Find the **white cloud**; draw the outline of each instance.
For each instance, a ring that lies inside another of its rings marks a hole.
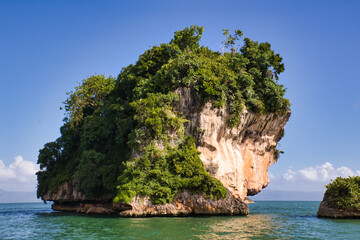
[[[319,174],[321,170],[319,172],[315,169],[311,167],[310,168],[299,170],[298,173],[294,173],[297,174],[298,174],[304,178],[305,179],[312,181],[318,181],[319,177]]]
[[[360,177],[360,170],[355,171],[346,166],[342,166],[335,168],[330,162],[326,162],[322,165],[316,166],[312,166],[297,170],[290,168],[284,173],[280,175],[271,174],[269,188],[274,190],[299,191],[325,191],[325,185],[329,183],[331,179],[335,179],[337,177],[345,177],[359,175]]]
[[[268,172],[268,176],[270,180],[273,180],[277,178],[277,176],[276,176],[270,172]]]
[[[293,180],[296,174],[297,173],[292,170],[290,169],[289,168],[285,174],[283,174],[283,178],[288,181],[289,181]]]
[[[352,171],[352,170],[346,167],[343,166],[337,169],[337,170],[340,176],[346,176],[344,177],[351,176],[357,175]]]
[[[13,162],[7,167],[1,159],[0,162],[0,189],[7,191],[34,191],[36,188],[36,183],[37,183],[35,174],[39,169],[38,165],[33,162],[28,161],[24,160],[22,156],[16,156]]]
[[[334,168],[332,164],[330,162],[326,162],[325,164],[318,166],[313,167],[309,167],[295,171],[291,169],[288,169],[287,172],[282,175],[283,179],[287,181],[297,181],[302,180],[313,182],[329,182],[330,180],[335,178],[339,176],[344,177],[359,175],[360,175],[360,171],[356,171],[356,173],[348,167],[342,166],[338,168]]]

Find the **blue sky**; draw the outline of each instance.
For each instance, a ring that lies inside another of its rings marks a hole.
[[[45,1],[20,1],[0,0],[0,77],[1,81],[0,96],[0,189],[31,190],[35,188],[33,174],[38,153],[44,144],[57,138],[64,114],[59,109],[66,98],[66,92],[70,91],[83,79],[94,74],[117,75],[123,67],[134,62],[150,46],[170,41],[175,31],[191,25],[204,25],[202,44],[216,50],[221,49],[222,29],[241,29],[247,37],[259,41],[266,41],[272,44],[273,49],[283,57],[286,69],[279,79],[287,88],[286,96],[290,99],[292,114],[279,148],[286,153],[270,168],[271,178],[269,189],[322,190],[330,177],[355,173],[360,169],[359,152],[360,142],[360,83],[359,79],[360,51],[360,2],[354,1],[197,1]],[[23,182],[14,178],[23,174]]]

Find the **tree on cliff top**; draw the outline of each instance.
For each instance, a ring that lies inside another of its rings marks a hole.
[[[82,119],[87,116],[93,114],[96,110],[101,108],[104,104],[104,100],[107,95],[114,89],[115,85],[115,79],[111,77],[107,78],[103,75],[96,75],[88,78],[82,82],[79,86],[75,87],[75,91],[71,91],[67,93],[69,96],[64,103],[67,116],[65,119],[66,123],[68,121],[75,125],[79,124]]]
[[[236,29],[234,37],[228,31],[224,31],[226,39],[224,43],[232,51],[221,54],[199,44],[204,28],[197,26],[175,32],[174,39],[159,46],[154,46],[141,55],[136,63],[123,68],[116,80],[102,76],[93,76],[87,79],[71,93],[64,103],[67,116],[61,129],[61,136],[54,142],[46,144],[40,151],[38,162],[41,168],[38,174],[38,198],[48,192],[56,192],[62,183],[71,182],[88,197],[110,196],[115,197],[115,201],[130,201],[134,195],[150,196],[154,203],[171,202],[174,196],[181,190],[187,190],[197,193],[202,193],[212,198],[226,197],[226,190],[220,182],[207,173],[199,157],[194,137],[184,135],[184,125],[187,121],[180,113],[173,111],[172,107],[178,98],[174,92],[179,87],[188,87],[200,97],[203,103],[210,101],[214,107],[226,107],[230,114],[229,127],[237,126],[240,122],[240,113],[245,108],[258,114],[276,113],[281,114],[288,110],[289,101],[284,98],[285,89],[277,81],[278,75],[285,70],[281,57],[272,50],[269,43],[258,43],[244,37],[244,43],[237,51],[234,46],[242,37],[242,32]],[[141,152],[141,157],[131,158],[131,151]],[[161,150],[157,147],[160,143],[165,147]],[[175,138],[177,145],[170,144]]]

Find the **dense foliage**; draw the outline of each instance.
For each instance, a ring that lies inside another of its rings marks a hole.
[[[351,210],[360,211],[360,176],[353,176],[355,177],[342,178],[338,177],[325,187],[327,188],[326,193],[330,200],[329,204],[333,207],[347,210]]]
[[[245,108],[258,114],[275,113],[281,114],[288,110],[289,101],[284,98],[285,89],[277,81],[279,74],[285,70],[280,56],[272,51],[269,43],[259,43],[244,37],[244,44],[237,49],[236,45],[243,35],[238,29],[233,36],[228,30],[224,31],[225,38],[224,45],[229,51],[219,53],[199,44],[204,29],[195,25],[175,33],[174,38],[168,43],[153,47],[140,56],[137,62],[122,69],[116,80],[99,75],[84,80],[74,91],[69,93],[69,97],[65,102],[66,117],[61,128],[61,135],[56,141],[48,143],[40,151],[38,162],[41,169],[38,173],[38,196],[43,196],[47,191],[55,192],[63,182],[71,182],[88,197],[95,197],[107,195],[116,196],[114,200],[129,202],[134,195],[150,196],[154,203],[170,202],[180,189],[203,193],[212,198],[226,197],[226,191],[220,182],[207,173],[199,157],[194,137],[184,135],[184,125],[188,120],[173,108],[179,97],[173,92],[180,87],[189,87],[201,98],[202,104],[210,100],[214,107],[226,107],[230,113],[229,128],[239,124],[241,111]]]
[[[226,191],[220,181],[210,176],[204,168],[195,145],[194,139],[188,135],[178,147],[174,148],[169,146],[164,150],[160,150],[152,144],[148,145],[143,156],[132,161],[127,161],[125,169],[119,180],[123,184],[118,187],[119,193],[114,201],[122,201],[126,202],[130,201],[132,197],[136,195],[151,196],[153,204],[163,204],[171,201],[179,189],[186,189],[195,193],[201,192],[212,198],[226,197]]]

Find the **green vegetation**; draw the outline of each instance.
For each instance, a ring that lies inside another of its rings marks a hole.
[[[127,202],[135,195],[151,196],[153,204],[163,204],[171,201],[178,192],[179,189],[186,189],[192,191],[193,193],[200,192],[204,193],[209,197],[217,199],[222,197],[226,197],[227,193],[220,181],[210,176],[205,170],[199,157],[199,153],[196,148],[194,139],[188,135],[178,147],[174,148],[168,146],[165,150],[160,150],[152,144],[148,145],[144,152],[143,156],[132,161],[127,161],[125,169],[119,180],[123,184],[118,187],[119,193],[115,200]]]
[[[277,82],[279,74],[285,70],[280,56],[272,51],[269,43],[259,43],[244,37],[244,45],[236,47],[243,34],[239,29],[232,36],[228,30],[224,30],[224,46],[228,50],[221,54],[199,44],[204,29],[195,25],[175,33],[174,38],[168,43],[153,47],[140,56],[137,62],[122,69],[117,79],[106,78],[102,75],[92,76],[85,80],[72,92],[68,93],[69,97],[64,103],[66,114],[63,125],[60,130],[61,135],[56,141],[48,143],[40,151],[38,161],[41,169],[38,173],[38,198],[49,191],[54,192],[65,182],[72,182],[88,197],[97,197],[107,195],[115,196],[114,201],[128,202],[136,195],[149,196],[154,203],[162,203],[171,202],[174,196],[181,190],[188,190],[197,193],[202,193],[211,198],[227,197],[226,190],[220,182],[207,173],[200,159],[193,136],[185,136],[184,129],[187,121],[183,115],[173,109],[179,97],[173,92],[180,87],[188,87],[200,97],[202,104],[210,100],[215,108],[226,107],[230,114],[229,127],[237,126],[240,121],[240,114],[245,107],[250,111],[260,114],[274,113],[281,114],[289,109],[289,101],[284,98],[285,88]]]
[[[325,186],[327,189],[326,193],[329,198],[329,203],[331,207],[338,208],[346,210],[355,211],[360,211],[360,176],[353,176],[355,177],[342,178],[338,177],[329,184]]]

